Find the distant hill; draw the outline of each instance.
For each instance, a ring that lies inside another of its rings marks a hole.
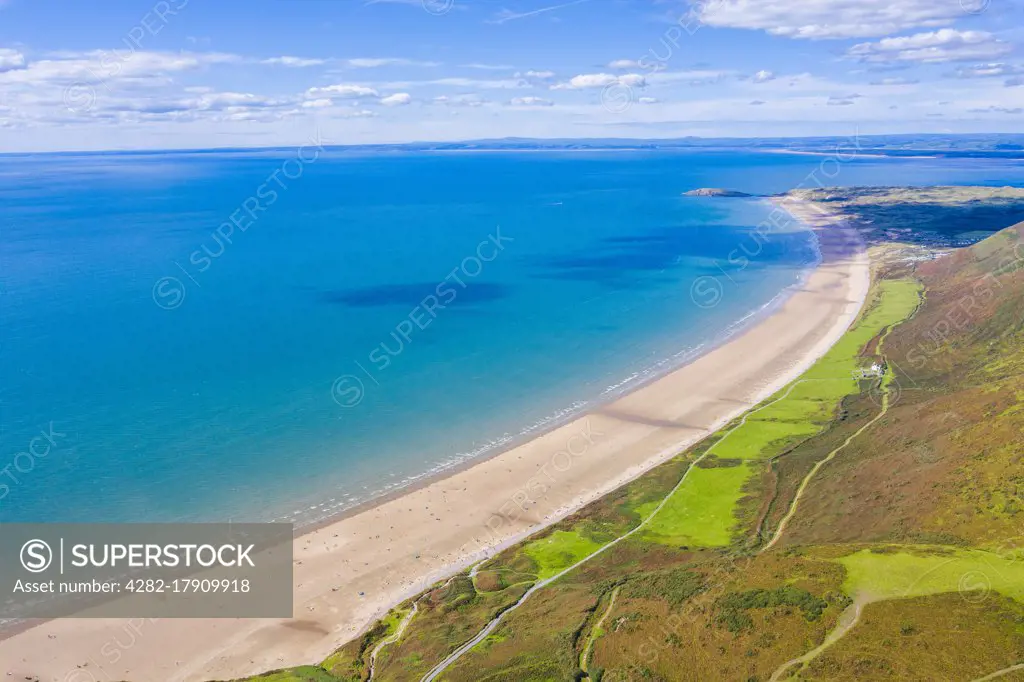
[[[1024,135],[1005,133],[956,135],[934,134],[913,134],[891,135],[746,138],[703,138],[699,137],[661,138],[510,138],[452,141],[426,141],[394,144],[326,145],[327,149],[360,152],[446,151],[473,150],[508,151],[533,150],[662,150],[671,149],[810,152],[832,156],[839,154],[845,159],[856,153],[900,157],[921,155],[952,158],[1024,158]],[[253,151],[257,148],[233,147],[195,149],[77,152],[52,152],[57,155],[124,155],[220,153]],[[294,147],[258,147],[262,151],[294,152]],[[39,153],[11,153],[0,156],[35,156]]]
[[[740,191],[717,188],[697,188],[699,189],[690,190],[683,193],[684,196],[697,197],[737,198],[746,198],[754,196]]]

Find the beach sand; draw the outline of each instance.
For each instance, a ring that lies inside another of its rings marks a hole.
[[[833,345],[857,316],[869,287],[869,261],[855,231],[817,206],[786,197],[775,202],[816,228],[823,261],[778,309],[726,343],[689,364],[629,394],[517,447],[295,539],[295,617],[291,620],[50,620],[0,641],[0,669],[12,679],[70,682],[113,680],[156,682],[228,679],[287,666],[316,663],[362,631],[389,608],[440,579],[552,523],[632,479],[701,439],[794,379]],[[709,278],[693,290],[703,303],[730,295],[728,282]]]

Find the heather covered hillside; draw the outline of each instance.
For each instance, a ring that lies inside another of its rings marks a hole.
[[[272,680],[447,680],[460,682],[710,680],[978,680],[1024,668],[1024,346],[1024,228],[1023,223],[933,260],[909,259],[899,246],[877,249],[874,284],[861,316],[840,342],[800,379],[703,442],[560,523],[401,605],[359,639],[347,644],[319,666],[273,673]]]

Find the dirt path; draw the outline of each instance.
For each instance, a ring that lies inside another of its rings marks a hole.
[[[987,682],[998,678],[1015,671],[1024,670],[1024,663],[1014,665],[992,673],[983,677],[973,680],[973,682]]]
[[[521,606],[535,593],[631,536],[645,528],[657,515],[684,484],[694,468],[739,429],[746,425],[749,418],[787,398],[797,386],[812,380],[807,379],[793,382],[781,397],[743,415],[740,421],[719,440],[691,463],[677,483],[652,512],[635,527],[553,576],[538,582],[523,594],[519,600],[492,620],[473,638],[460,647],[433,668],[422,678],[420,682],[431,682],[493,632],[506,616]]]
[[[413,603],[412,610],[405,616],[393,634],[379,643],[371,652],[369,674],[366,682],[372,682],[375,672],[375,664],[377,656],[384,647],[398,641],[408,628],[418,611],[419,599]],[[482,560],[473,566],[469,573],[470,581],[474,579],[480,567],[487,560]],[[451,577],[438,589],[446,589],[458,576],[456,575]]]
[[[804,478],[797,491],[787,513],[780,522],[778,528],[770,541],[763,547],[762,552],[770,549],[779,541],[789,522],[796,513],[800,499],[811,481],[821,468],[832,460],[862,434],[886,415],[890,406],[890,392],[886,377],[882,377],[882,402],[881,411],[870,421],[845,440],[842,445],[833,450],[824,458],[818,462]],[[897,323],[887,327],[879,341],[876,353],[886,362],[882,349],[885,340],[894,327],[901,323]]]
[[[862,613],[863,607],[873,600],[864,595],[858,595],[853,602],[840,616],[836,628],[832,630],[821,645],[801,656],[790,660],[777,668],[770,679],[770,682],[779,682],[792,667],[798,665],[802,667],[822,653],[826,649],[847,634],[859,621]]]
[[[397,642],[404,633],[414,618],[418,611],[418,601],[413,603],[412,609],[403,619],[392,635],[382,641],[371,651],[368,682],[374,679],[376,659],[381,650],[388,645]]]
[[[596,644],[597,634],[613,610],[620,587],[616,586],[612,591],[609,604],[604,613],[591,630],[580,658],[580,668],[589,675],[589,661],[595,642]]]
[[[778,542],[791,518],[795,515],[801,496],[819,469],[833,459],[863,433],[886,415],[891,404],[891,384],[896,381],[894,376],[883,376],[881,380],[882,404],[879,414],[849,437],[843,443],[815,465],[802,481],[787,513],[780,523],[770,542],[762,548],[762,552],[768,551]],[[836,628],[832,630],[821,645],[801,656],[784,663],[773,674],[769,682],[778,682],[789,669],[798,664],[802,667],[822,653],[826,649],[844,636],[858,623],[864,606],[872,601],[867,595],[855,595],[853,604],[841,614]],[[891,371],[883,351],[884,343],[891,331],[898,325],[907,320],[902,320],[887,327],[879,340],[876,353],[881,357],[887,373]],[[917,314],[915,309],[907,319]]]
[[[432,682],[448,668],[493,632],[504,618],[523,604],[536,592],[550,584],[644,528],[663,508],[684,483],[693,469],[736,431],[746,425],[749,418],[785,399],[800,385],[814,379],[804,379],[792,383],[781,397],[743,415],[738,424],[731,429],[718,441],[690,464],[679,481],[653,511],[635,527],[554,576],[535,584],[514,604],[495,618],[478,634],[442,661],[422,678],[420,682]],[[777,543],[790,519],[795,515],[800,497],[817,471],[865,431],[887,414],[890,403],[890,392],[883,376],[882,409],[879,414],[818,463],[801,483],[790,509],[782,521],[772,539],[761,551],[766,551]],[[840,627],[833,631],[824,644],[800,658],[794,659],[775,672],[780,676],[786,668],[798,662],[807,662],[847,632],[859,618],[861,603],[856,610],[852,621],[843,627],[843,619],[851,610],[844,611],[840,618]],[[888,326],[879,341],[877,352],[885,360],[882,349],[885,340],[896,324]]]

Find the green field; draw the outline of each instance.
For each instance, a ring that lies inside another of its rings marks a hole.
[[[848,571],[843,590],[852,595],[864,594],[873,600],[915,597],[950,592],[960,592],[968,601],[975,597],[981,599],[991,590],[1024,603],[1024,560],[979,550],[957,550],[946,548],[918,548],[902,545],[898,551],[865,550],[837,559]]]
[[[578,531],[557,530],[546,537],[530,542],[523,549],[524,553],[534,560],[538,567],[538,579],[543,580],[553,576],[597,550],[605,543],[584,536]]]
[[[862,352],[867,344],[886,329],[910,316],[920,301],[921,285],[914,279],[884,280],[875,286],[868,306],[860,318],[832,349],[796,381],[746,417],[746,421],[728,431],[709,451],[719,458],[761,462],[779,454],[794,444],[816,434],[829,425],[841,399],[861,390],[855,372],[865,364]],[[748,465],[706,469],[696,468],[642,533],[647,540],[664,544],[707,547],[726,546],[732,541],[736,507],[745,494],[744,488],[756,469]]]

